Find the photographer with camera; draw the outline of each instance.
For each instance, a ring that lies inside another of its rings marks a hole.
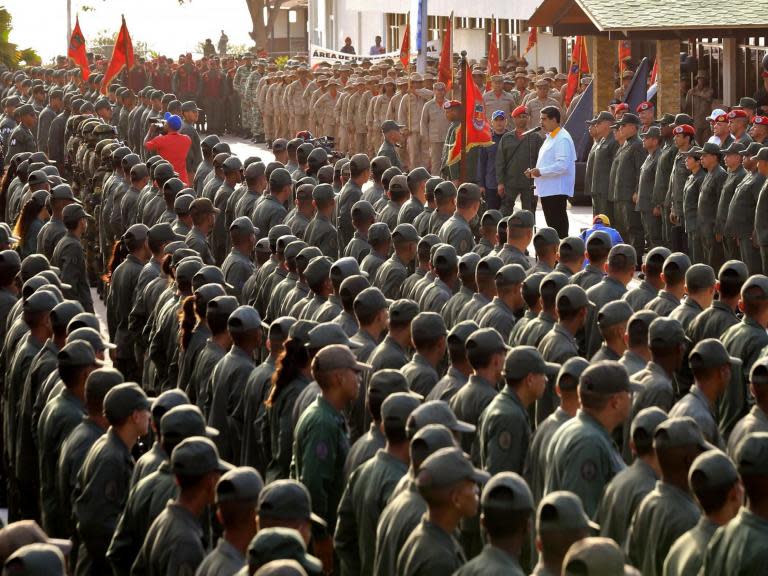
[[[189,186],[189,179],[186,167],[186,158],[191,145],[190,137],[179,132],[182,126],[182,119],[178,116],[166,112],[164,122],[152,122],[144,139],[144,146],[148,151],[157,153],[171,164],[178,176],[185,184]]]

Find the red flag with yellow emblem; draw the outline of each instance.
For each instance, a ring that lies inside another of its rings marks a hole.
[[[82,79],[85,81],[89,78],[90,73],[85,40],[79,25],[79,18],[76,16],[76,23],[69,42],[67,55],[81,70]]]
[[[462,124],[456,131],[455,141],[448,154],[446,164],[451,165],[461,160],[462,154],[462,129],[466,129],[466,150],[468,151],[475,147],[485,147],[493,145],[490,125],[487,119],[482,95],[476,84],[472,81],[471,72],[468,62],[464,59],[463,79],[466,83],[466,99],[464,103],[464,116]]]

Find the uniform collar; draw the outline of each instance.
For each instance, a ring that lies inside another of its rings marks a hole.
[[[559,125],[556,129],[550,132],[549,132],[548,136],[551,138],[555,138],[560,132],[562,128]]]

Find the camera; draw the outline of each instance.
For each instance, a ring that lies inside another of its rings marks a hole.
[[[343,158],[345,156],[342,153],[334,150],[335,144],[335,138],[332,136],[325,136],[321,137],[315,138],[307,140],[315,147],[318,148],[323,148],[326,152],[330,158],[339,159]]]

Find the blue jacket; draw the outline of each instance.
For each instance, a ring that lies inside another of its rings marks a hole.
[[[493,146],[483,147],[479,149],[477,168],[477,182],[478,186],[488,189],[497,189],[498,185],[496,174],[496,155],[498,143],[504,134],[499,134],[492,132]]]
[[[598,222],[583,232],[582,232],[580,236],[585,243],[589,237],[594,231],[601,230],[607,233],[611,238],[612,246],[618,244],[623,243],[623,240],[620,234],[616,229],[606,226],[600,222]]]

